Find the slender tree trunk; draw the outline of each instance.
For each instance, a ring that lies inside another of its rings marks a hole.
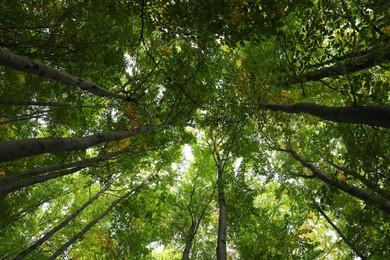
[[[69,193],[70,191],[71,190],[67,190],[63,192],[60,192],[61,195],[58,195],[58,193],[52,193],[51,195],[44,197],[46,198],[41,199],[25,208],[14,214],[10,217],[8,222],[0,224],[0,230],[4,229],[5,228],[9,225],[19,220],[29,213],[35,210],[41,205],[44,203],[49,201],[60,196],[62,196]]]
[[[226,238],[227,236],[227,212],[225,196],[224,189],[224,182],[223,175],[224,169],[222,160],[219,157],[217,153],[218,161],[218,181],[217,179],[218,187],[219,212],[218,230],[217,253],[217,259],[220,260],[226,260],[227,258]]]
[[[29,170],[11,175],[0,178],[0,190],[2,185],[4,186],[14,182],[24,180],[22,179],[34,177],[42,174],[50,172],[54,172],[75,167],[86,166],[106,160],[107,160],[125,152],[130,148],[126,146],[126,148],[119,151],[97,156],[96,157],[83,160],[74,162],[69,162],[57,165],[49,166],[48,167]]]
[[[13,183],[10,185],[1,186],[0,189],[0,196],[6,195],[7,194],[21,189],[35,184],[40,183],[56,178],[71,174],[79,171],[87,167],[88,166],[79,166],[69,169],[55,172],[55,173],[35,177],[20,181],[20,182]]]
[[[72,107],[91,107],[93,106],[76,105],[58,102],[51,102],[39,101],[19,100],[0,100],[0,105],[8,105],[27,106],[53,106]]]
[[[206,210],[210,204],[214,197],[216,186],[214,186],[213,190],[207,202],[203,207],[199,216],[196,211],[194,214],[193,212],[189,207],[189,209],[191,216],[191,226],[187,236],[185,247],[182,258],[183,260],[187,260],[190,259],[190,253],[193,243],[194,239],[200,224],[205,214]],[[191,205],[193,202],[193,198],[192,194],[193,194],[196,188],[196,184],[195,186],[194,184],[191,196]],[[202,201],[198,201],[197,203],[202,203]]]
[[[345,183],[339,181],[329,176],[320,170],[313,164],[308,162],[298,155],[295,151],[288,149],[278,149],[281,151],[290,153],[292,156],[304,166],[312,171],[313,174],[326,183],[351,195],[364,201],[369,204],[373,205],[385,212],[390,214],[390,201],[382,197],[379,197],[367,191]]]
[[[196,231],[198,224],[199,219],[195,216],[192,220],[191,228],[190,229],[186,240],[185,249],[184,249],[182,258],[183,260],[187,260],[189,259],[190,251],[192,246],[192,242],[194,237],[196,233]]]
[[[92,82],[90,82],[82,78],[70,75],[66,73],[57,70],[37,61],[33,61],[29,59],[10,52],[0,51],[0,65],[8,68],[20,71],[27,73],[35,74],[45,78],[52,79],[75,87],[80,88],[88,92],[101,97],[113,97],[121,99],[127,101],[132,102],[136,102],[132,98],[106,89]]]
[[[358,256],[363,260],[369,259],[356,247],[355,246],[344,234],[337,226],[337,225],[332,222],[331,220],[326,214],[315,201],[314,204],[317,209],[320,213],[332,227],[338,234],[342,239],[355,253]]]
[[[288,113],[307,113],[325,120],[336,122],[359,124],[364,124],[372,126],[378,126],[388,128],[390,128],[390,107],[376,107],[372,106],[352,107],[331,107],[309,103],[298,103],[293,105],[273,104],[268,104],[261,106],[267,109],[274,111],[280,111]]]
[[[341,166],[335,164],[331,162],[329,162],[331,165],[340,170],[345,172],[346,174],[350,175],[359,180],[369,188],[371,189],[381,196],[387,199],[388,200],[390,200],[390,193],[387,191],[381,188],[376,184],[370,181],[366,178],[358,173]]]
[[[55,227],[53,228],[44,235],[33,244],[14,258],[16,260],[23,259],[38,247],[41,245],[51,237],[58,231],[64,227],[71,221],[77,217],[80,213],[97,199],[108,189],[110,185],[107,185],[102,189],[94,196],[84,204],[81,207]]]
[[[148,126],[123,131],[99,133],[84,137],[66,138],[55,137],[27,139],[11,141],[0,142],[0,162],[5,162],[15,160],[21,158],[42,154],[54,152],[58,152],[78,150],[82,150],[101,143],[124,139],[125,138],[153,131],[168,125],[160,125],[154,126],[150,125]]]
[[[71,245],[79,239],[85,234],[97,223],[104,217],[120,202],[133,194],[138,190],[144,186],[145,186],[147,182],[145,181],[144,183],[140,185],[136,188],[129,192],[125,194],[116,200],[112,202],[110,206],[102,213],[99,215],[85,226],[82,230],[75,235],[58,249],[49,259],[52,260],[56,259],[59,256]]]
[[[337,62],[333,65],[329,67],[323,67],[323,68],[307,72],[300,76],[297,80],[301,82],[302,81],[317,81],[329,77],[343,75],[351,73],[370,68],[387,61],[390,60],[390,45],[387,45],[379,49],[369,52],[365,54],[346,61]]]

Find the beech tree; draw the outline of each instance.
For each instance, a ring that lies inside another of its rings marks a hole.
[[[390,210],[389,130],[390,125],[389,22],[389,1],[344,0],[218,1],[87,1],[21,1],[3,0],[0,12],[0,205],[0,258],[54,259],[59,257],[77,259],[322,259],[381,259],[390,257],[390,235],[388,221]]]

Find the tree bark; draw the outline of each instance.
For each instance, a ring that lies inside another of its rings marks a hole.
[[[1,187],[17,181],[21,181],[22,179],[34,177],[45,173],[52,172],[56,172],[61,170],[68,169],[74,167],[86,166],[112,158],[127,151],[129,147],[116,152],[105,154],[107,155],[99,155],[93,158],[86,159],[81,161],[69,162],[57,165],[49,166],[48,167],[29,170],[11,175],[0,178],[0,190]]]
[[[75,87],[80,88],[88,92],[101,97],[112,97],[121,99],[127,101],[132,102],[136,102],[132,98],[106,89],[94,83],[79,77],[73,76],[50,67],[42,63],[35,61],[29,59],[10,52],[0,51],[0,65],[8,68],[20,71],[27,73],[35,74],[45,78],[52,79]]]
[[[376,207],[388,214],[390,214],[390,201],[382,197],[379,197],[367,191],[345,183],[339,181],[329,176],[320,170],[313,164],[305,160],[301,157],[294,151],[290,149],[278,149],[278,150],[289,153],[298,161],[304,166],[312,171],[312,173],[318,177],[321,180],[335,188],[336,188],[364,201],[367,203]]]
[[[373,67],[386,61],[390,60],[390,44],[383,47],[373,51],[371,51],[363,55],[359,56],[347,61],[335,62],[337,63],[329,67],[323,67],[323,68],[307,72],[303,74],[297,79],[299,82],[306,81],[317,81],[325,78],[348,74]]]
[[[388,128],[390,128],[390,107],[376,107],[372,106],[352,107],[331,107],[309,103],[298,103],[293,105],[273,104],[267,104],[261,106],[272,111],[280,111],[288,113],[304,113],[312,115],[328,121],[347,123],[358,124],[364,124],[372,126],[378,126]]]
[[[17,140],[0,142],[0,162],[6,162],[26,157],[53,152],[58,152],[78,150],[82,150],[101,143],[124,139],[125,138],[153,131],[168,125],[160,125],[154,126],[150,125],[148,126],[123,131],[99,133],[84,137],[66,138],[54,137]]]
[[[227,236],[227,213],[225,196],[224,189],[224,182],[223,175],[224,169],[222,160],[219,157],[219,156],[217,152],[218,164],[218,181],[217,179],[218,186],[218,190],[219,212],[218,230],[217,251],[217,260],[226,260],[227,258],[226,238]]]
[[[337,225],[332,222],[331,220],[326,214],[320,207],[317,203],[313,201],[315,206],[320,213],[332,227],[338,234],[342,239],[355,253],[358,256],[363,260],[369,259],[358,249],[355,246],[344,234],[337,226]]]
[[[71,221],[77,217],[80,213],[97,199],[108,189],[110,185],[107,185],[96,194],[89,200],[81,206],[81,207],[55,227],[53,228],[44,235],[33,244],[25,250],[23,251],[14,258],[16,260],[23,259],[38,247],[41,245],[51,237],[58,231],[64,227]]]
[[[349,175],[350,175],[359,180],[369,188],[371,189],[381,196],[388,200],[390,200],[390,193],[387,191],[381,188],[376,184],[370,181],[366,178],[358,173],[341,166],[337,165],[332,162],[328,162],[331,163],[329,164],[340,170],[344,172]]]

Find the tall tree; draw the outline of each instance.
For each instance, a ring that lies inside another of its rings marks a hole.
[[[13,141],[5,141],[0,143],[0,155],[1,157],[0,162],[4,162],[17,159],[46,153],[66,151],[79,150],[85,149],[91,146],[105,142],[107,142],[119,140],[136,135],[143,134],[167,126],[163,125],[153,126],[149,125],[149,126],[123,131],[100,133],[85,137],[73,138],[60,138],[56,137],[40,138],[29,139]]]

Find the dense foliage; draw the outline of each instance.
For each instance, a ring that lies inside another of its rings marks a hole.
[[[390,2],[385,0],[287,0],[277,1],[257,0],[137,1],[39,0],[2,0],[0,13],[0,259],[55,259],[228,259],[390,259],[390,63]]]

